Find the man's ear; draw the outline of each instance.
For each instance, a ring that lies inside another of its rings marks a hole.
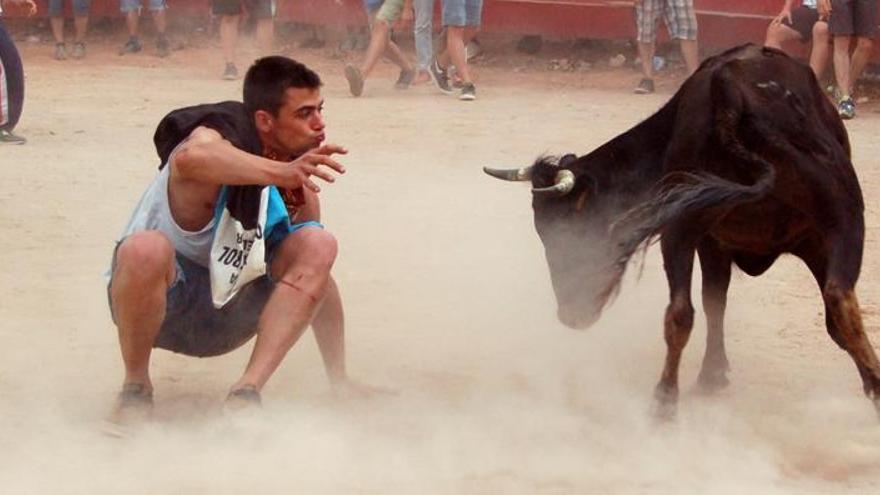
[[[255,124],[259,132],[267,133],[271,131],[274,125],[274,117],[268,112],[264,110],[257,110],[254,115]]]

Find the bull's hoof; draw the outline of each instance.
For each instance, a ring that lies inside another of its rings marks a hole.
[[[706,394],[711,394],[719,392],[729,386],[730,382],[726,375],[726,371],[717,371],[711,372],[705,371],[701,371],[697,380],[697,384],[700,391]]]
[[[674,420],[677,414],[678,396],[678,392],[677,388],[667,388],[661,384],[656,387],[654,394],[654,401],[651,413],[654,419],[660,422],[666,422]]]

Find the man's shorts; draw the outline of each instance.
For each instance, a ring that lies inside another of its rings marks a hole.
[[[72,4],[74,15],[80,17],[89,15],[91,0],[72,0]],[[49,0],[47,11],[49,17],[58,17],[63,15],[63,0]]]
[[[142,4],[142,0],[120,0],[120,8],[121,12],[126,13],[132,12],[140,10]],[[158,11],[165,10],[167,7],[166,0],[145,0],[148,6],[148,10],[153,11]]]
[[[878,0],[831,0],[832,10],[829,22],[829,30],[832,35],[873,38],[877,32],[878,22]]]
[[[371,24],[378,19],[388,24],[394,24],[400,17],[406,0],[385,0],[383,1],[365,1],[364,5],[369,15]]]
[[[802,42],[808,42],[812,40],[813,27],[819,20],[819,15],[817,9],[807,7],[803,5],[791,12],[791,23],[787,19],[783,19],[782,24],[796,31],[800,36]]]
[[[483,4],[483,0],[442,0],[442,26],[453,26],[457,27],[466,26],[477,27],[481,25],[481,15]]]
[[[636,8],[637,40],[642,43],[652,43],[656,41],[658,18],[663,15],[671,39],[688,40],[697,40],[697,21],[693,4],[693,0],[644,0]]]
[[[209,269],[194,262],[178,253],[175,262],[176,273],[175,279],[166,294],[166,313],[154,346],[174,352],[197,357],[209,357],[228,353],[244,344],[256,334],[260,316],[274,288],[275,284],[268,275],[258,278],[247,285],[230,301],[220,309],[215,308],[212,301]],[[304,222],[292,226],[291,233],[306,227],[323,227],[317,222]],[[267,246],[267,265],[271,265],[275,249],[280,245],[280,241]],[[115,323],[111,295],[112,277],[106,289],[111,312]],[[111,265],[111,276],[116,270],[116,244]]]
[[[274,0],[213,0],[212,11],[214,15],[221,16],[233,16],[242,14],[242,5],[249,15],[257,19],[270,19],[274,17],[275,8],[275,4]]]

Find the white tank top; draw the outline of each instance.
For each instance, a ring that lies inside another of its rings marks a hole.
[[[174,220],[171,214],[168,198],[168,182],[171,166],[166,164],[143,194],[122,234],[120,240],[138,231],[151,230],[157,230],[166,235],[178,253],[198,264],[206,267],[209,265],[211,245],[213,240],[215,219],[212,219],[204,228],[195,232],[184,230]]]

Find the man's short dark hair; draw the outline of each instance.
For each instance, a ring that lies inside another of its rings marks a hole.
[[[245,77],[243,91],[243,103],[249,115],[253,115],[258,110],[264,110],[276,117],[283,102],[284,94],[288,88],[299,88],[316,89],[320,87],[322,83],[318,74],[299,62],[290,58],[281,56],[269,56],[258,59],[249,69]]]

